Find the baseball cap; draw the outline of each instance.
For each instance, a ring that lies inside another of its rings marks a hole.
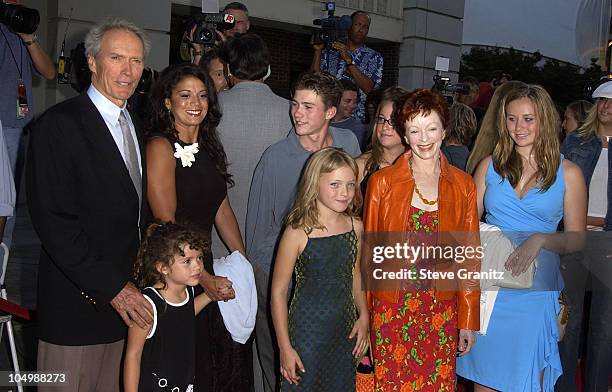
[[[612,81],[609,81],[602,84],[596,88],[592,95],[593,98],[612,98]]]

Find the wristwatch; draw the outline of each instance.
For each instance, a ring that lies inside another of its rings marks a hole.
[[[38,37],[35,33],[32,37],[33,38],[29,41],[24,41],[24,44],[27,46],[29,46],[36,42],[39,42]]]
[[[347,67],[354,65],[355,65],[352,59],[350,59],[347,63],[346,61]]]

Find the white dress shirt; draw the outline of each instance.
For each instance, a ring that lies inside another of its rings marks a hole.
[[[122,108],[116,105],[103,95],[91,84],[87,91],[88,95],[104,120],[125,163],[126,161],[123,140],[123,134],[119,122],[119,118],[121,111],[123,111],[129,125],[132,137],[137,147],[136,149],[139,167],[142,176],[142,163],[138,141],[133,123],[125,104],[125,102]]]

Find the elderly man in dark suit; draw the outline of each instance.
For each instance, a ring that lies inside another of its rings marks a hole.
[[[126,327],[135,323],[143,327],[152,321],[152,310],[140,292],[130,281],[133,265],[137,252],[145,208],[146,171],[141,127],[136,117],[127,110],[126,101],[133,93],[142,74],[148,43],[142,30],[129,22],[115,17],[92,28],[85,39],[89,68],[92,73],[92,84],[85,93],[52,107],[33,125],[27,170],[28,202],[33,224],[42,242],[39,266],[38,301],[39,344],[38,371],[68,371],[68,383],[58,391],[119,391],[119,372]]]

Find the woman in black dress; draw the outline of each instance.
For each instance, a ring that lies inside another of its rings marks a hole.
[[[187,221],[199,228],[209,241],[213,223],[230,251],[237,250],[244,254],[244,245],[234,213],[227,197],[227,185],[233,183],[227,169],[226,156],[215,129],[221,118],[214,85],[209,76],[200,67],[190,64],[182,64],[170,67],[163,71],[152,92],[150,122],[147,149],[147,197],[154,217],[163,221]],[[225,327],[217,303],[213,302],[200,313],[196,322],[196,370],[195,391],[249,391],[252,384],[252,357],[250,341],[243,345],[233,341]],[[229,281],[222,277],[215,277],[212,266],[212,254],[207,254],[204,261],[205,273],[200,283],[209,296],[215,301],[233,298],[234,294]]]

